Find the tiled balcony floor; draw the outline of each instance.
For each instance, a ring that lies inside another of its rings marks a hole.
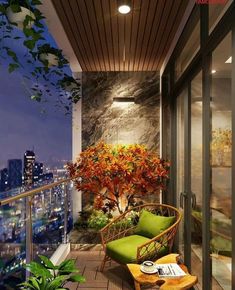
[[[100,272],[99,269],[101,262],[103,258],[103,252],[99,246],[97,246],[89,250],[72,250],[69,255],[68,258],[76,259],[76,263],[79,269],[80,269],[80,273],[84,275],[86,279],[86,282],[81,284],[75,283],[70,283],[65,286],[71,290],[84,289],[90,290],[94,289],[103,290],[125,290],[134,289],[133,280],[126,267],[120,265],[114,262],[110,263],[107,263],[103,273]],[[141,289],[158,289],[158,287],[150,288],[152,287],[144,287]]]

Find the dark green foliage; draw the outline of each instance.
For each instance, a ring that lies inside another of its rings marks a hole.
[[[51,96],[51,90],[58,91],[58,99],[57,104],[61,105],[65,108],[66,114],[70,111],[72,103],[77,103],[80,98],[80,83],[71,76],[69,76],[62,70],[68,68],[68,61],[63,55],[62,50],[56,48],[49,45],[43,37],[43,35],[47,30],[43,21],[44,17],[37,6],[43,3],[39,0],[6,0],[1,2],[0,7],[0,29],[4,32],[0,40],[0,56],[6,61],[6,54],[10,60],[8,64],[8,71],[11,73],[20,68],[24,68],[17,55],[18,51],[14,51],[3,41],[9,39],[16,41],[21,40],[26,49],[25,62],[32,65],[32,69],[29,73],[25,73],[24,77],[33,81],[33,83],[42,83],[41,87],[34,87],[27,90],[30,92],[30,98],[38,102]],[[17,26],[17,23],[11,23],[6,14],[9,8],[15,13],[21,12],[21,7],[27,8],[31,14],[25,16],[23,21],[22,36],[14,36],[13,31]],[[49,53],[54,54],[58,60],[58,66],[50,66],[47,60],[41,60],[39,55],[43,53],[47,54]],[[70,91],[66,90],[69,85],[73,84],[73,89]],[[49,86],[43,84],[46,82],[49,83]],[[50,79],[54,79],[53,83]]]
[[[30,290],[28,289],[39,290],[58,290],[67,289],[63,286],[68,282],[84,282],[85,278],[82,275],[78,274],[79,270],[77,269],[75,264],[75,260],[71,260],[71,259],[63,261],[60,265],[57,266],[52,263],[47,257],[39,255],[41,262],[42,263],[38,263],[33,261],[29,264],[25,264],[25,268],[33,275],[28,278],[26,282],[19,284],[20,289],[25,289]]]

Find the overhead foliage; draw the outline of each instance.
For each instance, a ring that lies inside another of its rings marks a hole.
[[[44,22],[45,18],[37,7],[42,4],[40,0],[3,0],[0,4],[0,28],[2,35],[0,42],[0,56],[8,66],[9,73],[19,70],[25,78],[34,84],[27,90],[32,100],[39,102],[45,101],[55,93],[58,95],[57,104],[62,105],[69,113],[72,103],[77,103],[80,98],[80,82],[69,75],[69,65],[61,50],[47,43],[45,36],[47,32],[47,28]],[[20,45],[25,49],[24,56],[18,49]],[[54,60],[50,64],[50,58]]]
[[[124,211],[129,208],[135,195],[157,194],[160,189],[164,189],[168,178],[169,170],[169,162],[158,157],[156,153],[149,151],[144,145],[111,145],[101,142],[96,145],[88,148],[82,152],[75,163],[68,164],[68,168],[71,178],[75,179],[76,189],[81,190],[85,193],[91,193],[95,195],[95,208],[101,209],[106,206],[110,207],[113,209],[117,208],[120,213],[123,212],[121,201],[125,201],[125,206]]]

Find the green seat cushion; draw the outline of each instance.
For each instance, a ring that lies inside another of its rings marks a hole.
[[[137,247],[151,240],[147,238],[142,236],[136,235],[132,235],[126,237],[109,242],[106,246],[106,254],[113,259],[122,264],[132,263],[136,262],[137,256]],[[168,251],[166,247],[162,247],[159,252],[159,257],[160,257],[168,253]]]
[[[156,215],[146,210],[143,210],[140,215],[140,217],[139,221],[135,230],[135,234],[143,236],[151,239],[152,238],[158,235],[165,230],[171,226],[175,221],[175,216],[166,217],[164,216]]]

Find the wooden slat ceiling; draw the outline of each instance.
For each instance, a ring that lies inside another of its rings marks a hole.
[[[80,64],[83,71],[156,71],[160,69],[187,6],[189,0],[132,0],[132,9],[130,13],[126,15],[122,15],[117,12],[117,0],[53,0],[53,4],[56,10]]]

